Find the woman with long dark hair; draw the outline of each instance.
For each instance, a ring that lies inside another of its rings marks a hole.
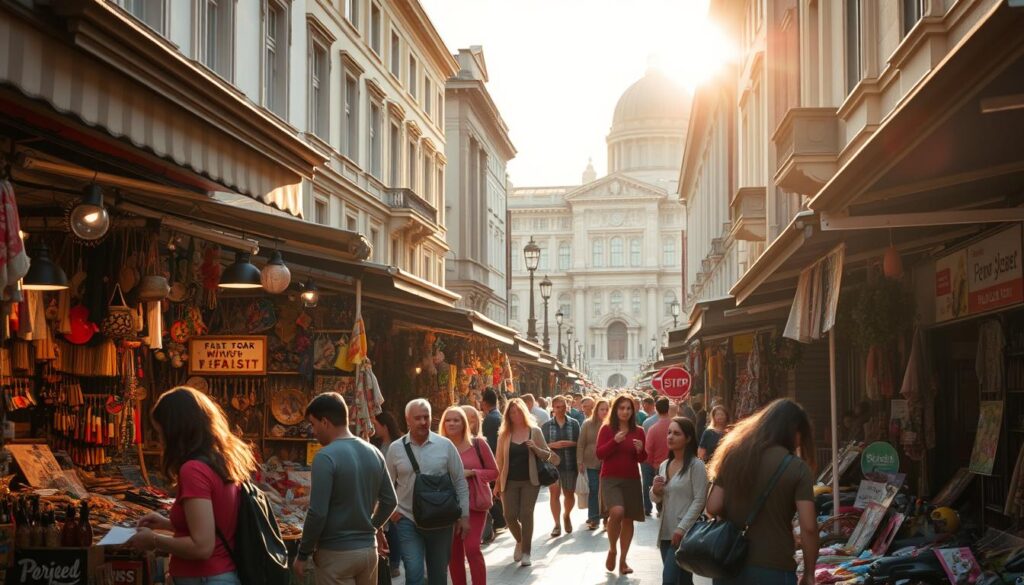
[[[675,561],[675,552],[684,536],[697,520],[705,505],[708,480],[704,464],[697,456],[697,446],[696,429],[693,421],[685,417],[675,417],[668,426],[667,435],[668,457],[661,465],[651,487],[651,501],[662,505],[658,541],[664,564],[662,585],[693,585],[692,574],[680,568]]]
[[[151,414],[153,424],[159,434],[163,449],[162,470],[177,486],[177,496],[167,519],[154,511],[139,520],[137,532],[126,544],[139,551],[160,551],[171,555],[169,571],[176,585],[239,585],[236,567],[227,548],[217,532],[233,548],[239,503],[240,484],[251,477],[257,466],[250,447],[231,432],[225,414],[210,398],[190,387],[180,386],[163,393],[157,400]],[[173,531],[173,536],[157,535],[155,529]]]
[[[629,395],[621,394],[612,403],[607,420],[598,433],[596,453],[602,464],[600,475],[600,496],[602,512],[607,515],[607,531],[609,542],[609,549],[606,560],[606,569],[613,573],[617,563],[620,575],[632,574],[633,570],[627,565],[627,557],[634,533],[634,522],[645,520],[641,479],[639,464],[647,459],[644,432],[637,424],[634,402]]]
[[[734,579],[714,579],[715,585],[767,585],[796,583],[796,566],[791,521],[795,514],[799,516],[804,567],[812,568],[803,574],[801,584],[813,585],[818,549],[818,537],[813,492],[814,447],[812,426],[806,413],[800,405],[788,399],[777,399],[755,414],[739,422],[723,439],[710,463],[709,471],[713,484],[706,507],[708,514],[726,518],[738,526],[744,526],[748,515],[761,494],[766,492],[772,477],[782,468],[780,478],[747,532],[749,551],[744,570]]]
[[[703,433],[700,438],[698,453],[699,458],[706,462],[711,460],[723,436],[726,434],[729,421],[729,415],[727,409],[721,405],[715,405],[710,412],[711,424]]]

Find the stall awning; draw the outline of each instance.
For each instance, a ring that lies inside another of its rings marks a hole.
[[[296,131],[249,101],[241,92],[177,50],[171,43],[123,12],[116,4],[99,0],[58,0],[48,5],[60,17],[48,20],[50,29],[9,8],[0,9],[0,83],[15,90],[0,93],[0,112],[61,139],[92,149],[98,165],[107,157],[128,161],[142,172],[203,191],[213,190],[212,182],[297,215],[301,215],[300,183],[328,158],[297,137]]]

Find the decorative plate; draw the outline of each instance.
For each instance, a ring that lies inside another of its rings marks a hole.
[[[193,388],[205,394],[209,394],[209,385],[208,381],[204,378],[199,376],[192,376],[186,380],[185,385]]]
[[[304,419],[305,396],[301,389],[292,389],[280,390],[274,394],[271,401],[271,411],[274,418],[283,425],[294,425],[300,423]]]

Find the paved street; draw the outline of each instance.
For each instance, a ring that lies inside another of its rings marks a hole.
[[[553,539],[548,536],[553,527],[548,504],[547,490],[543,490],[536,508],[532,567],[521,567],[511,561],[515,542],[508,532],[501,534],[496,541],[484,548],[489,583],[504,585],[549,584],[567,585],[630,584],[657,585],[661,583],[661,561],[656,544],[657,519],[651,519],[637,526],[636,536],[628,559],[635,573],[624,578],[606,572],[604,564],[607,547],[607,537],[603,529],[588,532],[583,525],[586,518],[586,511],[573,510],[574,533]],[[698,577],[694,580],[697,585],[711,585],[709,580]],[[398,578],[394,584],[405,584],[404,578]]]

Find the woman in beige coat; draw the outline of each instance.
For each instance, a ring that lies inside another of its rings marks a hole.
[[[557,465],[558,459],[548,447],[541,431],[521,399],[513,399],[507,405],[498,437],[496,454],[499,477],[494,491],[502,500],[505,517],[510,531],[517,542],[513,559],[524,567],[532,564],[530,557],[533,526],[534,509],[540,488],[538,477],[538,460],[550,462]]]

